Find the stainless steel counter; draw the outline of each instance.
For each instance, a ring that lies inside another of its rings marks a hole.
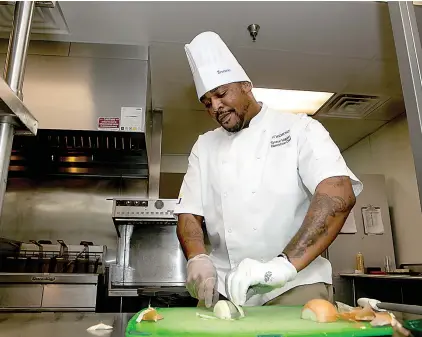
[[[3,337],[59,337],[91,337],[98,336],[87,331],[86,329],[94,325],[101,323],[113,326],[113,330],[108,333],[100,334],[104,337],[125,337],[125,330],[128,320],[134,315],[125,313],[115,314],[81,313],[52,313],[45,312],[41,313],[0,313],[0,336]]]
[[[422,276],[415,276],[396,274],[397,275],[390,274],[386,275],[368,274],[361,274],[347,273],[343,273],[345,274],[340,274],[341,277],[358,278],[365,278],[378,279],[399,280],[422,280]]]
[[[376,298],[384,302],[388,302],[406,304],[414,304],[421,305],[422,296],[417,300],[415,297],[415,291],[419,294],[419,291],[414,289],[419,289],[422,281],[422,276],[413,276],[401,274],[389,274],[385,275],[367,274],[342,273],[339,276],[350,281],[352,292],[352,305],[357,305],[357,299],[360,297],[365,297]],[[377,288],[382,289],[380,282],[390,284],[389,290],[386,294],[381,292]],[[378,297],[381,296],[386,296],[391,299],[383,299]],[[374,288],[374,282],[380,284]],[[394,290],[392,290],[391,285],[394,282]]]

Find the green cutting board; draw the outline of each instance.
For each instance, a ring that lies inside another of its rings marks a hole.
[[[157,310],[164,318],[157,322],[150,322],[144,321],[136,323],[137,314],[130,320],[126,329],[126,337],[140,336],[203,337],[225,336],[244,337],[288,337],[292,336],[299,337],[332,337],[336,336],[351,337],[392,336],[392,327],[372,327],[367,323],[357,323],[342,321],[331,323],[318,323],[300,319],[301,307],[265,306],[260,307],[244,307],[246,317],[238,320],[230,321],[215,319],[205,319],[198,317],[197,313],[213,316],[212,311],[204,308],[157,308]]]

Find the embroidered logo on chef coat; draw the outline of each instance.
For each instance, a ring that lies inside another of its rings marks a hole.
[[[271,139],[271,148],[281,146],[289,143],[291,140],[290,129],[279,134],[273,135]]]

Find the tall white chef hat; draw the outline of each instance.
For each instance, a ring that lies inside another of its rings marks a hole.
[[[231,83],[244,81],[251,82],[244,70],[219,35],[213,32],[203,32],[195,37],[190,44],[185,44],[185,50],[193,76],[197,92],[197,95],[199,99],[207,92],[220,86]]]

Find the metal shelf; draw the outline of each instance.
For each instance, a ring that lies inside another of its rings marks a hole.
[[[27,135],[36,135],[38,128],[38,122],[28,109],[16,94],[12,90],[4,80],[3,78],[0,78],[0,122],[7,122],[16,125],[16,134]]]

